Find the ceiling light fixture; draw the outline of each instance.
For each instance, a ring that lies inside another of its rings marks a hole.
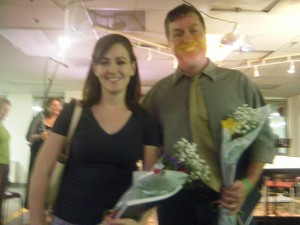
[[[233,29],[233,31],[224,35],[221,40],[221,44],[228,46],[232,46],[234,49],[239,50],[242,52],[249,52],[253,51],[253,47],[249,39],[246,35],[240,35],[239,29],[239,25],[236,23]]]
[[[260,75],[258,68],[258,67],[256,64],[254,67],[254,77],[259,77]]]
[[[295,72],[295,65],[293,59],[292,61],[290,56],[288,56],[287,60],[290,61],[290,65],[288,70],[286,71],[290,74],[294,74]]]
[[[58,46],[63,50],[70,48],[71,44],[71,41],[69,37],[67,36],[60,36],[58,39]]]
[[[221,43],[225,45],[229,45],[233,46],[236,41],[240,38],[238,25],[239,24],[235,23],[234,27],[232,31],[232,32],[227,33],[222,37],[221,42]]]
[[[148,52],[147,61],[151,61],[153,56],[152,53],[152,51],[149,47]]]
[[[295,73],[295,68],[294,61],[291,61],[290,64],[290,66],[288,70],[286,71],[291,74]]]
[[[178,65],[178,62],[176,58],[174,56],[173,63],[173,68],[176,69]]]

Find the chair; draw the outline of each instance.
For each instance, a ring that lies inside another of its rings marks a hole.
[[[19,206],[20,210],[19,211],[21,215],[19,215],[19,224],[23,225],[23,211],[22,213],[23,205],[23,199],[21,194],[17,192],[10,191],[6,191],[4,195],[5,205],[5,210],[4,217],[6,221],[8,220],[7,215],[8,217],[9,201],[9,200],[14,199],[19,199]]]

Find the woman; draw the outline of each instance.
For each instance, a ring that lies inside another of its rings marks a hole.
[[[10,101],[4,98],[0,97],[0,225],[4,224],[3,223],[2,212],[2,205],[5,191],[7,186],[7,182],[9,170],[9,142],[10,136],[7,130],[4,126],[2,122],[8,113],[9,110],[11,105]]]
[[[32,121],[28,130],[26,137],[27,140],[30,144],[30,159],[28,173],[28,185],[29,183],[31,174],[34,162],[41,146],[48,137],[55,122],[62,108],[62,103],[60,99],[51,97],[52,98],[48,98],[45,104],[45,108],[43,114],[42,113],[37,115]],[[25,207],[28,208],[28,196],[26,196],[25,203]]]
[[[95,47],[89,72],[83,91],[83,99],[81,103],[84,108],[72,141],[70,152],[54,212],[53,225],[63,224],[94,225],[102,221],[105,211],[111,209],[124,192],[128,189],[132,181],[132,173],[136,168],[136,162],[140,159],[144,160],[144,169],[149,170],[157,159],[159,155],[160,136],[157,123],[150,114],[140,107],[139,103],[140,93],[140,81],[137,63],[131,43],[126,37],[116,34],[111,34],[101,38]],[[75,105],[74,101],[65,107],[59,116],[49,137],[42,149],[34,167],[30,187],[30,209],[31,225],[39,225],[44,224],[43,208],[51,169],[60,151],[64,146],[71,116]],[[130,219],[111,220],[111,224],[138,224],[138,222]]]

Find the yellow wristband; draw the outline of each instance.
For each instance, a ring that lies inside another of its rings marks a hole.
[[[251,182],[246,178],[245,178],[241,180],[245,185],[247,187],[248,193],[248,194],[252,192],[253,188],[253,186]]]

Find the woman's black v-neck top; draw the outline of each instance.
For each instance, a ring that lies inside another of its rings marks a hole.
[[[58,217],[71,223],[85,225],[93,225],[101,222],[104,211],[111,209],[124,192],[128,189],[132,181],[132,173],[136,168],[136,162],[143,157],[143,145],[160,146],[161,139],[157,121],[145,110],[137,108],[121,130],[113,134],[109,134],[103,130],[96,120],[92,113],[90,108],[84,108],[79,123],[72,140],[70,153],[67,163],[66,168],[54,213]],[[72,114],[75,104],[72,102],[66,106],[57,119],[51,132],[66,136]]]

